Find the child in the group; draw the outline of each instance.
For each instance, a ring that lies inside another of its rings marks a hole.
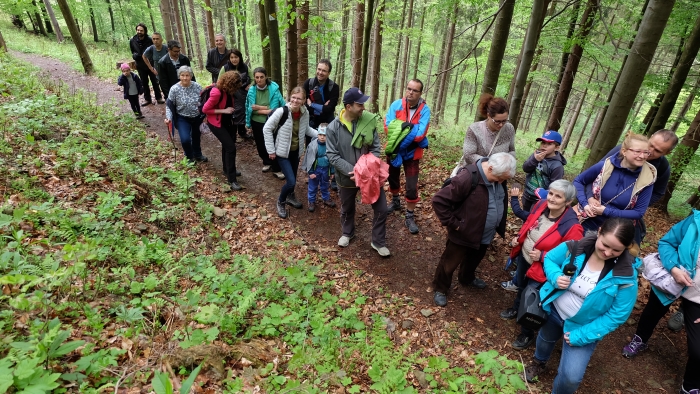
[[[311,141],[307,147],[302,166],[302,170],[309,174],[308,191],[308,210],[314,213],[317,193],[320,187],[321,196],[325,205],[332,208],[337,205],[330,199],[330,194],[329,190],[330,184],[330,180],[334,173],[334,169],[326,156],[326,124],[320,124],[318,131],[318,136]]]
[[[547,190],[550,184],[556,180],[564,178],[564,166],[566,162],[565,158],[560,154],[559,150],[562,140],[562,136],[556,131],[551,130],[544,133],[541,137],[535,140],[540,142],[540,146],[522,165],[523,171],[527,174],[523,196],[523,210],[529,211],[531,206],[539,200],[534,191],[539,188]]]
[[[124,99],[128,100],[137,119],[141,119],[144,118],[141,111],[139,100],[139,96],[144,93],[142,81],[140,80],[139,76],[132,72],[129,65],[124,62],[121,66],[122,75],[118,78],[118,85],[124,87]]]

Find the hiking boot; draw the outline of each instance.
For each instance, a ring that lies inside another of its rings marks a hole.
[[[162,99],[157,99],[157,103],[160,104],[164,104],[165,102],[165,100],[161,98]]]
[[[520,333],[517,337],[515,341],[511,343],[511,347],[517,350],[523,350],[529,347],[533,344],[535,340],[535,336],[534,335],[530,336],[526,334],[525,334]]]
[[[377,251],[380,256],[383,257],[389,257],[391,253],[390,253],[389,249],[385,246],[379,246],[375,245],[372,241],[371,246],[372,248]]]
[[[150,101],[146,101],[140,105],[142,106],[142,107],[151,105],[154,104]]]
[[[145,116],[141,114],[137,114],[136,117],[136,119],[141,119],[145,118]]]
[[[336,207],[336,203],[334,201],[330,200],[323,200],[323,204],[331,208],[335,208]]]
[[[517,309],[513,308],[508,308],[500,313],[500,317],[505,320],[510,320],[516,318],[518,313]]]
[[[627,358],[632,358],[638,354],[638,353],[647,349],[648,345],[642,342],[642,339],[637,335],[635,335],[630,343],[625,346],[622,351],[622,355]]]
[[[209,160],[206,156],[202,155],[197,157],[196,157],[193,159],[197,162],[208,162]]]
[[[447,299],[446,295],[440,292],[436,291],[434,294],[434,301],[435,305],[442,307],[446,306],[447,304]]]
[[[501,286],[504,290],[508,291],[517,292],[518,290],[518,286],[513,283],[513,280],[508,280],[510,281],[505,281],[501,282]]]
[[[533,360],[526,366],[525,371],[525,376],[528,383],[534,383],[538,381],[538,377],[545,369],[546,362],[541,362],[533,358]]]
[[[242,186],[241,186],[236,182],[231,182],[230,185],[231,191],[238,191],[242,190]]]
[[[287,218],[287,211],[284,203],[283,203],[278,200],[276,205],[277,209],[278,216],[281,218]]]
[[[474,278],[468,285],[474,287],[478,289],[483,289],[487,286],[484,280],[478,278]]]
[[[309,202],[308,205],[308,211],[310,212],[314,212],[315,210],[315,203],[313,202]]]
[[[354,238],[354,235],[349,236],[345,235],[342,235],[339,240],[338,242],[338,246],[342,247],[346,247],[348,246],[350,241]]]
[[[392,197],[392,201],[390,205],[387,208],[387,214],[389,214],[395,211],[399,211],[401,210],[400,197],[396,195]]]
[[[415,217],[413,212],[408,212],[407,210],[405,217],[405,224],[411,234],[416,234],[419,232],[419,228],[415,222]]]
[[[236,176],[238,177],[242,175],[242,173],[238,170],[236,170]]]
[[[271,165],[264,165],[262,168],[262,172],[269,172],[271,169]]]
[[[700,389],[696,389],[686,390],[682,384],[680,391],[679,390],[679,394],[700,394]]]
[[[281,172],[276,172],[272,174],[278,179],[283,180],[285,179],[285,175]]]
[[[302,207],[302,203],[297,200],[294,193],[290,193],[287,197],[286,200],[286,204],[290,205],[295,208],[297,209],[301,209]]]
[[[338,187],[337,183],[334,178],[332,181],[331,179],[330,189],[337,192],[338,191]]]
[[[675,332],[677,332],[681,331],[684,325],[684,318],[682,309],[680,309],[668,320],[667,327],[670,329]]]

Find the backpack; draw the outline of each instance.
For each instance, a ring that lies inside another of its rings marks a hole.
[[[275,141],[279,130],[283,124],[287,121],[288,117],[288,114],[289,108],[285,105],[281,107],[283,112],[281,117],[277,125],[273,131],[273,138]],[[277,111],[277,109],[276,109],[268,114],[268,120],[272,115],[273,113]]]
[[[211,94],[211,90],[216,87],[216,83],[212,83],[212,84],[204,88],[200,93],[198,106],[199,116],[202,120],[207,116],[203,112],[203,108],[205,104],[209,99]],[[216,105],[217,107],[223,98],[224,94],[221,94],[219,100]]]
[[[317,78],[310,78],[309,81],[309,92],[307,93],[312,102],[314,101],[313,97],[313,93],[316,87],[315,85],[316,79]],[[335,85],[334,81],[328,79],[328,93],[332,90]]]
[[[471,171],[471,188],[465,199],[470,196],[473,191],[474,191],[478,184],[479,179],[477,176],[477,169],[475,169]],[[451,184],[452,178],[453,177],[451,177],[444,180],[441,189]],[[466,169],[466,167],[461,167],[457,172],[457,174]]]

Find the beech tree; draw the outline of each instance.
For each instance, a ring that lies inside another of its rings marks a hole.
[[[44,4],[54,30],[58,42],[61,43],[65,40],[64,39],[60,26],[57,21],[52,7],[49,0],[43,0]],[[94,40],[97,41],[97,39]]]
[[[60,9],[70,33],[72,41],[74,42],[86,74],[91,75],[95,72],[93,64],[78,28],[75,18],[74,18],[66,0],[57,0]]]

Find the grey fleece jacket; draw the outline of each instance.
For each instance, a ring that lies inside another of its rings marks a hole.
[[[287,120],[279,129],[275,140],[273,133],[275,129],[278,125],[283,113],[282,108],[277,108],[270,116],[267,120],[263,128],[266,149],[269,154],[275,154],[280,157],[284,158],[288,158],[291,147],[293,127],[293,119],[291,109],[289,109]],[[313,138],[317,136],[317,131],[309,126],[309,116],[307,108],[302,105],[300,109],[301,115],[299,122],[299,127],[298,138],[299,144],[298,149],[300,158],[304,152],[305,134]],[[285,105],[289,108],[289,102]]]
[[[327,127],[326,154],[330,163],[336,170],[336,178],[337,182],[340,187],[357,187],[354,181],[350,179],[349,173],[353,171],[356,163],[363,154],[371,153],[377,157],[381,157],[381,151],[378,130],[378,126],[381,122],[364,122],[364,124],[359,124],[358,127],[374,127],[374,137],[372,145],[363,145],[361,149],[357,149],[352,146],[352,142],[353,134],[337,116]]]

